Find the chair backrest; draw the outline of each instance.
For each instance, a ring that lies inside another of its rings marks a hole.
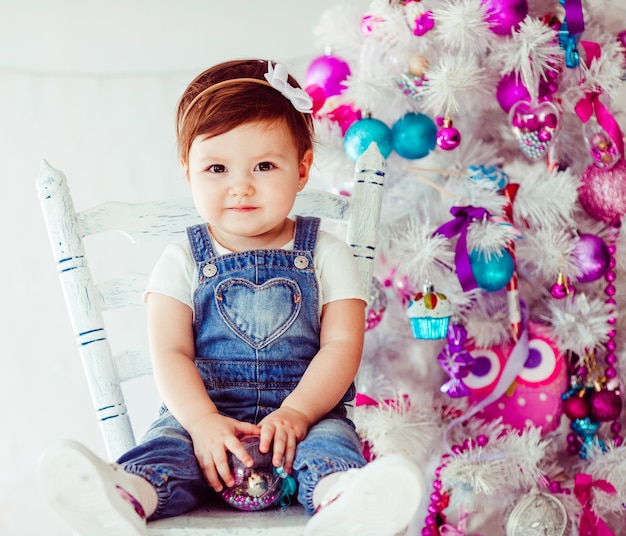
[[[80,355],[109,458],[113,460],[136,444],[121,385],[124,381],[152,372],[147,346],[133,347],[114,354],[105,326],[103,312],[133,305],[141,305],[148,274],[127,273],[98,284],[93,281],[84,240],[91,235],[112,231],[122,232],[134,243],[160,242],[164,244],[184,238],[186,226],[198,223],[200,219],[190,198],[137,204],[106,202],[88,210],[76,212],[64,174],[43,161],[37,183],[42,209]],[[356,162],[352,196],[342,196],[322,191],[306,190],[298,195],[293,212],[347,223],[346,238],[358,263],[361,276],[369,296],[372,280],[377,232],[382,203],[385,163],[374,142]]]

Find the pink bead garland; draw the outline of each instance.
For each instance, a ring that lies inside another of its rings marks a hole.
[[[611,227],[607,241],[608,243],[609,258],[608,269],[605,274],[605,278],[607,282],[606,293],[608,297],[606,302],[611,308],[611,315],[607,322],[611,326],[616,325],[615,309],[616,301],[614,297],[616,292],[614,284],[616,277],[615,266],[616,268],[616,242],[620,227],[620,222]],[[608,340],[605,346],[608,352],[605,358],[607,366],[604,374],[609,381],[617,377],[617,371],[616,366],[618,359],[615,353],[617,346],[615,339],[617,329],[613,328],[608,331]],[[613,435],[613,442],[616,447],[620,446],[623,442],[623,437],[621,434],[622,427],[618,417],[610,426],[610,430]]]
[[[424,526],[421,532],[422,536],[440,536],[440,529],[446,522],[446,516],[443,512],[448,507],[450,500],[450,492],[443,490],[443,484],[441,480],[441,472],[445,468],[452,457],[452,454],[444,454],[441,458],[441,463],[435,471],[435,478],[433,482],[433,492],[430,496],[430,502],[427,508],[427,514],[424,521]],[[454,454],[460,454],[467,450],[474,449],[478,447],[484,447],[488,444],[489,438],[482,434],[477,436],[476,440],[468,438],[460,445],[454,445],[450,448]]]

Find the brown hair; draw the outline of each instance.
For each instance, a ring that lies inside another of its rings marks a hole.
[[[268,62],[261,60],[236,60],[219,64],[206,70],[195,78],[188,86],[179,100],[176,119],[179,158],[183,164],[187,163],[189,151],[193,140],[200,135],[210,137],[217,136],[245,123],[260,121],[269,122],[283,121],[294,138],[300,159],[313,145],[313,123],[311,115],[297,111],[289,100],[266,82],[264,75],[268,70]],[[288,81],[293,87],[301,87],[290,74]],[[216,86],[215,91],[210,90],[211,86]]]

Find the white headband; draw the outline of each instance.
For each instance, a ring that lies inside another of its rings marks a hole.
[[[200,99],[204,94],[214,91],[223,86],[244,81],[270,86],[278,91],[286,98],[290,101],[296,110],[302,113],[312,113],[312,100],[308,93],[302,89],[290,85],[288,81],[288,71],[284,65],[278,63],[274,68],[268,60],[268,71],[264,76],[267,81],[257,78],[247,78],[247,77],[227,79],[207,87],[194,97],[185,110],[180,121],[179,126],[183,124],[187,116],[189,111]]]

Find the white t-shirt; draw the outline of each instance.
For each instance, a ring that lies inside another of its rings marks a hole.
[[[322,306],[330,302],[345,299],[360,299],[367,302],[357,264],[347,243],[327,232],[320,229],[314,255],[314,266],[319,289],[319,313]],[[150,275],[146,293],[153,292],[162,294],[175,298],[193,309],[193,297],[198,281],[197,267],[194,261],[188,239],[167,246]],[[211,238],[216,255],[232,253]],[[293,250],[294,241],[292,240],[280,249]]]

